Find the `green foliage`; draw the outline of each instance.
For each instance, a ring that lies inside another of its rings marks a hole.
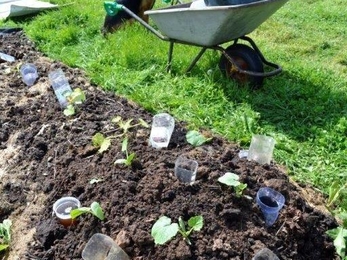
[[[12,221],[8,219],[4,219],[2,223],[0,223],[0,252],[7,249],[9,247],[11,240],[11,231]]]
[[[177,235],[177,233],[180,233],[185,241],[191,246],[191,241],[189,240],[189,236],[193,230],[196,231],[200,231],[203,226],[203,216],[197,216],[191,217],[188,221],[187,225],[180,216],[178,222],[179,223],[171,223],[171,219],[165,216],[162,216],[156,221],[151,230],[151,234],[154,239],[155,244],[159,245],[163,245]]]
[[[247,187],[247,184],[239,182],[239,176],[236,174],[229,172],[227,172],[222,176],[218,178],[218,181],[229,186],[233,186],[237,197],[241,197],[242,196],[244,191]]]
[[[203,135],[197,131],[195,130],[190,130],[192,131],[188,131],[186,135],[187,142],[194,146],[200,146],[205,143],[213,139],[211,138],[207,138]]]
[[[339,256],[344,259],[346,256],[346,247],[347,233],[347,229],[345,229],[342,227],[338,227],[338,228],[330,230],[327,231],[327,234],[333,239],[334,239],[333,243]]]
[[[115,162],[115,164],[125,164],[127,166],[131,166],[132,164],[132,162],[135,158],[135,153],[128,154],[128,138],[124,138],[122,144],[122,152],[125,153],[126,157],[125,159],[117,159]]]
[[[91,206],[89,207],[82,207],[71,210],[70,215],[72,219],[74,219],[83,214],[91,214],[101,220],[104,220],[105,218],[103,210],[98,202],[92,202]]]
[[[79,88],[75,88],[72,92],[71,91],[67,97],[66,96],[68,103],[67,107],[63,110],[64,115],[69,116],[75,115],[76,105],[82,104],[86,99],[85,93]]]
[[[129,134],[130,129],[140,126],[148,128],[149,126],[142,118],[138,119],[138,123],[136,124],[132,124],[133,120],[134,119],[130,119],[126,121],[125,121],[119,116],[113,117],[110,121],[118,126],[109,132],[116,132],[117,134],[111,136],[107,136],[107,138],[104,134],[100,133],[96,133],[92,138],[92,145],[99,148],[98,153],[102,153],[107,150],[108,150],[111,144],[111,140],[117,138],[124,138],[122,142],[122,152],[125,152],[127,156],[130,159],[126,162],[131,162],[134,156],[132,154],[128,156],[127,151],[128,142]]]
[[[97,147],[99,148],[98,152],[101,153],[109,149],[108,148],[110,147],[111,143],[111,139],[110,137],[106,137],[102,134],[100,133],[96,133],[92,138],[92,142],[93,146]]]
[[[219,52],[207,50],[189,75],[184,75],[185,70],[200,48],[175,44],[171,74],[165,73],[168,43],[160,40],[136,23],[105,38],[100,33],[105,13],[101,2],[76,0],[73,5],[40,14],[30,20],[16,21],[10,19],[0,24],[14,26],[22,26],[38,48],[51,58],[59,60],[71,66],[83,68],[92,82],[136,102],[151,112],[167,111],[179,120],[186,121],[190,129],[209,128],[214,132],[244,147],[248,147],[252,133],[270,133],[276,140],[275,161],[285,167],[292,178],[298,181],[312,184],[326,194],[329,194],[329,188],[336,180],[342,184],[347,182],[346,144],[347,136],[347,53],[345,49],[347,42],[345,23],[345,2],[340,0],[318,1],[289,1],[250,35],[268,60],[277,63],[283,67],[283,74],[266,79],[263,89],[255,91],[245,87],[241,88],[223,78],[218,69]],[[347,194],[342,191],[334,203],[337,208],[347,209]],[[57,4],[70,3],[66,0],[55,0]],[[161,3],[157,1],[155,8],[160,7]],[[310,28],[319,28],[318,32]]]

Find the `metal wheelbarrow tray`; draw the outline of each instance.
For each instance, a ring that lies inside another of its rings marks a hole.
[[[187,72],[191,70],[207,49],[219,50],[222,54],[219,64],[221,71],[228,77],[242,84],[249,83],[252,87],[256,88],[261,86],[265,77],[276,75],[283,70],[280,66],[266,60],[252,39],[246,35],[252,32],[274,13],[285,4],[289,0],[263,0],[245,4],[221,6],[209,6],[201,8],[191,8],[189,3],[181,4],[159,9],[144,12],[151,18],[158,28],[159,32],[151,26],[146,23],[124,6],[115,3],[105,2],[105,8],[108,14],[120,10],[125,11],[158,37],[163,40],[170,42],[168,61],[168,70],[170,70],[174,43],[177,43],[202,47],[200,52],[188,67]],[[220,45],[233,40],[233,44],[226,48]],[[238,43],[239,39],[246,41],[250,44],[248,45]],[[264,72],[264,64],[273,70]]]

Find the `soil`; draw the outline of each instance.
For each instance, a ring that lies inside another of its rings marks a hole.
[[[113,138],[109,149],[103,153],[98,153],[98,148],[92,146],[92,136],[99,131],[107,136],[120,134],[115,124],[111,122],[112,117],[120,116],[125,120],[133,119],[134,124],[141,118],[150,124],[153,115],[136,104],[90,83],[84,72],[76,68],[71,68],[58,61],[51,60],[36,50],[35,45],[20,31],[0,36],[0,51],[15,57],[16,62],[0,62],[0,142],[0,174],[1,182],[0,221],[9,218],[13,221],[11,248],[3,259],[80,259],[83,248],[94,233],[102,233],[114,239],[133,260],[210,259],[251,259],[260,249],[269,248],[281,259],[337,259],[332,241],[325,233],[329,229],[336,227],[337,223],[330,215],[320,209],[325,199],[313,189],[295,184],[288,177],[284,169],[275,163],[262,165],[238,156],[240,147],[206,131],[213,139],[210,143],[195,147],[187,143],[185,136],[187,129],[185,123],[177,121],[169,146],[165,149],[154,149],[148,143],[150,129],[139,126],[130,130],[129,143],[129,152],[135,152],[136,159],[131,166],[115,165],[115,160],[125,156],[121,151],[121,137]],[[192,216],[203,215],[204,225],[201,231],[191,233],[189,246],[179,234],[165,245],[156,246],[151,235],[151,228],[157,219],[164,215],[176,222],[180,216],[186,221]],[[99,202],[104,210],[106,219],[101,221],[91,215],[79,216],[77,224],[65,229],[52,214],[52,204],[62,196],[75,196],[86,208],[94,201]],[[61,68],[65,73],[72,88],[82,88],[88,97],[72,117],[64,116],[48,80],[48,71]],[[266,228],[262,214],[255,201],[256,192],[265,185],[279,191],[285,196],[285,204],[273,226]],[[179,181],[174,174],[174,164],[180,154],[197,161],[199,165],[196,182],[191,185]],[[233,172],[239,175],[241,181],[248,185],[244,194],[250,197],[237,197],[233,189],[216,180],[227,172]],[[26,62],[34,63],[38,69],[39,78],[33,87],[27,87],[22,81],[17,67]],[[93,178],[101,181],[91,184]]]

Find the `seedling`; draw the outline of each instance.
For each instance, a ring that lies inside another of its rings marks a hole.
[[[189,131],[188,131],[186,135],[187,142],[196,147],[201,145],[212,140],[212,138],[208,138],[203,135],[197,131],[193,130]]]
[[[149,127],[147,123],[143,120],[142,119],[138,119],[138,123],[136,124],[131,124],[133,121],[133,119],[129,119],[128,121],[124,121],[120,116],[116,116],[110,121],[118,125],[118,127],[112,130],[108,131],[108,133],[114,132],[118,132],[118,134],[109,136],[105,136],[105,135],[101,133],[97,133],[93,136],[92,141],[93,146],[97,147],[99,148],[98,153],[102,153],[107,150],[108,150],[111,144],[111,140],[114,139],[119,138],[123,138],[123,143],[125,138],[129,138],[129,133],[130,129],[140,125],[147,128]]]
[[[4,219],[2,223],[0,223],[0,252],[7,249],[9,246],[11,239],[11,230],[10,230],[12,223],[12,221],[8,219]]]
[[[178,231],[182,235],[183,239],[187,242],[187,244],[191,245],[191,240],[190,242],[189,236],[193,230],[198,231],[202,230],[203,224],[203,216],[197,216],[191,217],[188,221],[188,225],[189,229],[187,231],[186,224],[180,216],[178,222],[179,223],[171,223],[171,219],[165,216],[161,216],[156,222],[153,226],[151,230],[151,234],[154,239],[155,244],[159,245],[163,245],[177,235]]]
[[[65,116],[71,116],[75,114],[75,106],[79,104],[82,104],[86,99],[85,93],[79,88],[76,88],[66,96],[68,103],[67,107],[66,107],[63,112]]]
[[[92,202],[91,206],[89,207],[82,207],[71,210],[70,215],[72,220],[73,219],[74,219],[83,214],[84,214],[88,213],[93,215],[101,220],[104,220],[105,218],[104,213],[99,203],[97,202]]]
[[[229,186],[233,186],[237,197],[241,197],[243,195],[243,191],[247,188],[247,184],[239,182],[239,176],[236,174],[229,172],[227,172],[222,176],[218,178],[218,181]]]
[[[120,130],[121,128],[122,132],[120,135],[121,136],[127,136],[128,133],[130,129],[140,125],[146,128],[150,127],[149,126],[142,118],[138,119],[138,123],[133,125],[131,124],[133,120],[134,119],[129,119],[128,121],[124,121],[120,116],[117,116],[111,120],[111,122],[117,124]]]
[[[115,162],[115,164],[125,164],[127,166],[131,166],[132,162],[135,158],[135,153],[128,154],[128,138],[124,138],[122,144],[122,152],[125,153],[126,157],[125,159],[117,159]]]

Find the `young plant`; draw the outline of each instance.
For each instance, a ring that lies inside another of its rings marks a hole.
[[[177,235],[177,233],[180,233],[185,241],[190,245],[192,245],[190,241],[189,236],[193,230],[196,231],[200,231],[203,226],[203,216],[197,216],[191,217],[188,221],[188,227],[180,216],[178,222],[179,223],[171,223],[171,219],[165,216],[162,216],[156,221],[151,230],[151,234],[154,239],[155,244],[159,245],[163,245]]]
[[[99,148],[98,152],[101,153],[109,149],[111,142],[112,139],[121,138],[126,139],[124,138],[129,138],[129,133],[130,129],[140,125],[147,128],[150,126],[144,121],[145,120],[139,119],[137,124],[131,124],[133,120],[134,119],[130,119],[126,121],[125,121],[119,116],[117,116],[111,120],[111,122],[117,124],[118,127],[110,131],[108,131],[108,133],[113,132],[121,132],[115,135],[107,136],[101,133],[97,133],[93,136],[92,141],[93,146]]]
[[[91,214],[100,219],[100,220],[104,220],[105,218],[104,213],[99,203],[97,202],[92,202],[90,207],[82,207],[71,210],[70,215],[72,219],[74,219],[83,214],[87,214],[85,213]]]
[[[0,223],[0,252],[7,249],[9,246],[11,239],[11,230],[12,221],[8,219],[4,219],[2,223]]]
[[[124,159],[117,159],[114,164],[125,164],[127,166],[131,166],[132,162],[135,158],[135,153],[128,154],[128,138],[124,138],[122,144],[122,148],[121,150],[124,154],[125,152],[126,158]]]
[[[71,116],[75,114],[75,106],[79,104],[82,104],[86,99],[85,93],[79,88],[75,88],[73,91],[68,94],[66,98],[67,98],[68,104],[66,108],[65,108],[63,112],[65,116]]]
[[[247,184],[239,182],[239,176],[236,174],[229,172],[227,172],[222,176],[218,178],[218,181],[229,186],[233,186],[237,197],[241,197],[242,196],[244,191],[247,187]]]
[[[108,150],[111,144],[111,137],[106,137],[101,133],[96,133],[92,138],[92,143],[94,147],[98,147],[99,148],[98,153],[102,153],[107,150]]]
[[[197,131],[195,130],[190,130],[192,131],[188,131],[186,135],[187,142],[196,147],[201,145],[212,140],[212,138],[208,138],[203,135]]]

